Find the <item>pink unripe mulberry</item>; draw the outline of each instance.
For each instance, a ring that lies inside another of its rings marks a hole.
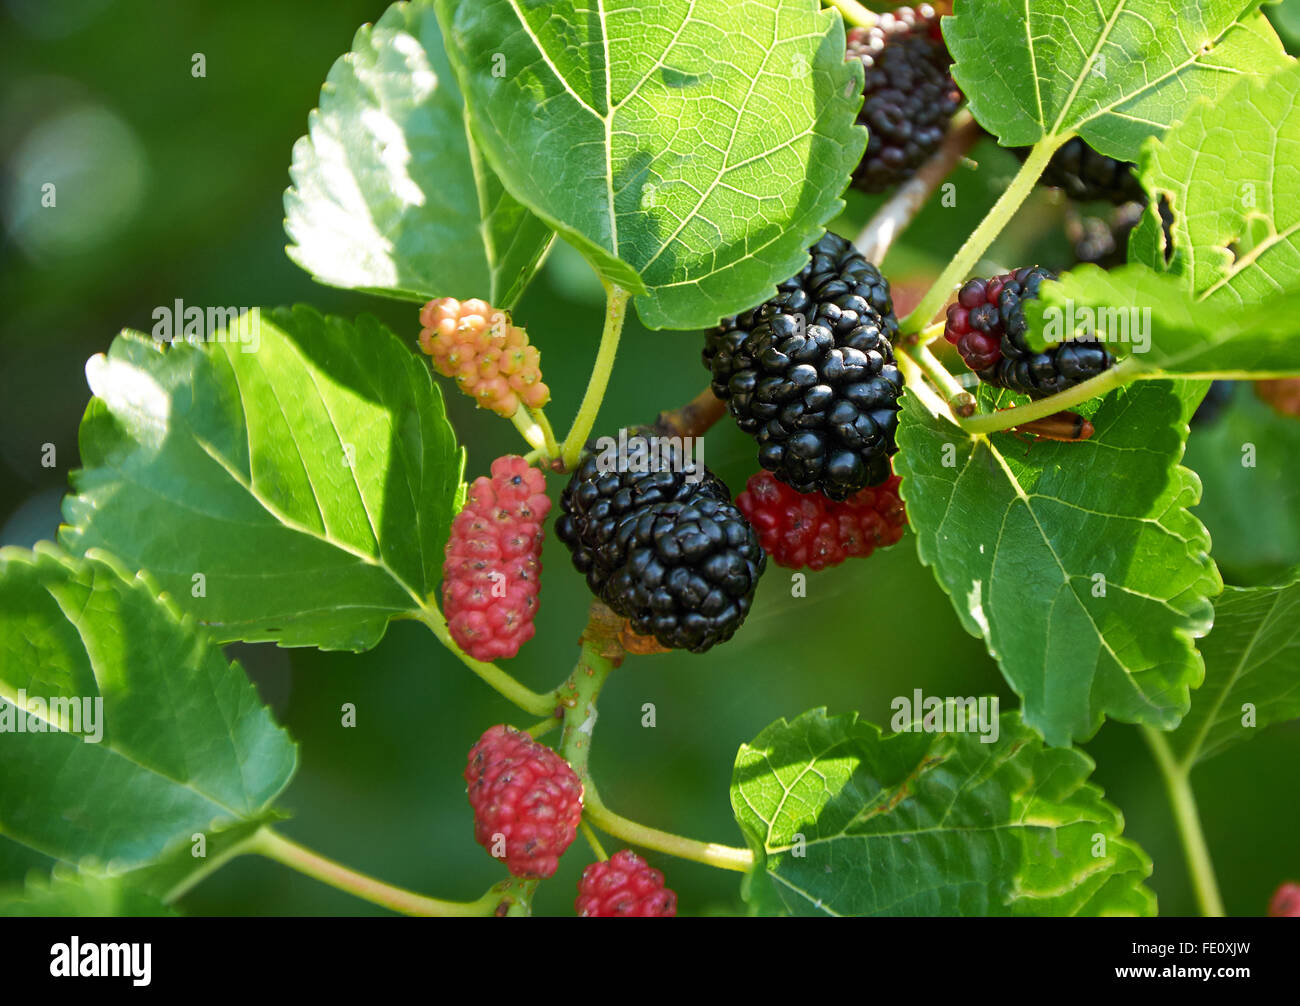
[[[607,861],[594,863],[586,867],[579,882],[579,895],[575,903],[575,910],[580,917],[672,917],[676,915],[677,900],[675,892],[665,887],[663,875],[629,850],[621,850]]]
[[[532,739],[529,735],[506,725],[489,727],[469,753],[465,773],[469,801],[474,811],[475,840],[492,854],[502,859],[511,873],[521,877],[548,877],[555,873],[561,855],[574,840],[582,812],[583,785],[570,765],[554,751]]]
[[[539,601],[543,524],[551,505],[544,492],[544,476],[519,456],[504,456],[493,461],[490,477],[480,477],[471,485],[465,506],[454,519],[446,548],[442,590],[443,608],[453,640],[472,658],[488,661],[515,656],[524,642],[533,637]]]

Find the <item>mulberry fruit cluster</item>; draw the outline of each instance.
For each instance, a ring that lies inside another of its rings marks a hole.
[[[899,332],[888,282],[847,240],[829,232],[811,250],[811,261],[795,276],[781,284],[774,299],[724,322],[707,337],[703,358],[712,375],[712,390],[725,402],[740,428],[757,438],[759,465],[799,492],[819,492],[834,500],[843,500],[866,487],[884,482],[890,475],[890,457],[897,449],[895,438],[903,380],[896,365],[891,341]]]
[[[855,187],[871,193],[884,191],[908,179],[940,146],[949,123],[964,98],[950,74],[951,61],[939,29],[940,12],[928,3],[878,15],[874,26],[853,28],[848,32],[846,59],[860,61],[865,69],[864,102],[857,121],[869,129],[868,147],[852,178]]]
[[[469,752],[465,773],[469,801],[474,812],[475,840],[492,854],[503,847],[503,861],[514,876],[544,878],[555,874],[559,858],[575,839],[582,812],[583,785],[569,764],[554,751],[512,727],[500,725],[489,728]]]
[[[1042,352],[1031,352],[1026,340],[1027,329],[1023,301],[1037,297],[1042,281],[1056,278],[1051,271],[1034,266],[989,279],[971,279],[961,289],[957,302],[948,309],[944,337],[956,346],[965,363],[987,383],[1039,399],[1074,386],[1109,369],[1115,362],[1108,352],[1092,341],[1065,341]]]
[[[574,908],[580,917],[675,917],[677,898],[675,892],[665,887],[663,875],[629,850],[621,850],[607,861],[590,864],[586,867],[579,881],[579,892]]]
[[[544,521],[551,505],[544,492],[544,477],[519,456],[504,456],[493,461],[490,477],[479,477],[470,487],[466,504],[453,520],[445,554],[442,591],[443,607],[453,639],[468,655],[484,662],[514,656],[535,631],[534,619],[538,609]]]
[[[497,310],[481,300],[458,301],[452,298],[440,298],[429,302],[421,309],[419,345],[432,359],[435,369],[444,376],[454,378],[462,391],[474,398],[478,406],[507,418],[512,417],[522,405],[539,409],[549,401],[550,391],[541,379],[539,351],[530,345],[525,330],[512,324],[505,312]]]
[[[757,531],[763,548],[774,562],[786,568],[819,570],[840,564],[850,557],[867,557],[878,547],[887,547],[900,541],[906,526],[905,508],[898,491],[900,480],[895,474],[880,486],[863,489],[843,502],[832,501],[819,494],[800,494],[777,480],[769,473],[762,472],[750,477],[745,491],[735,501]]]
[[[633,467],[603,453],[587,453],[561,496],[562,513],[556,524],[556,534],[570,549],[576,569],[585,574],[593,593],[614,611],[628,619],[636,633],[654,636],[663,647],[702,652],[732,637],[747,615],[766,560],[757,536],[740,511],[731,503],[728,488],[702,465],[693,468],[670,437],[651,442],[668,445],[651,464]],[[643,429],[636,435],[645,439],[656,435]]]

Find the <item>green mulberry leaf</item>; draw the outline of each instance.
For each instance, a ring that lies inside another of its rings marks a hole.
[[[1156,898],[1141,882],[1151,873],[1151,861],[1136,843],[1122,837],[1123,817],[1087,779],[1094,765],[1084,753],[1071,748],[1049,748],[1012,713],[994,721],[998,731],[938,733],[915,731],[883,736],[879,728],[850,714],[832,717],[815,709],[791,721],[778,720],[738,751],[731,787],[733,811],[757,859],[743,891],[754,909],[763,914],[867,916],[993,916],[1154,915]]]
[[[953,76],[969,99],[974,116],[1006,146],[1028,146],[1046,137],[1080,134],[1092,147],[1109,156],[1133,162],[1145,138],[1158,135],[1183,118],[1201,98],[1232,107],[1223,98],[1242,74],[1265,73],[1288,62],[1279,39],[1253,0],[1012,0],[958,0],[953,16],[943,20],[945,40],[955,61]]]
[[[1300,581],[1294,571],[1286,584],[1274,587],[1226,588],[1215,604],[1215,628],[1199,645],[1206,664],[1206,678],[1181,725],[1170,737],[1171,750],[1188,768],[1257,733],[1261,727],[1300,717]]]
[[[173,911],[155,897],[134,887],[123,877],[104,874],[91,870],[75,871],[60,867],[48,878],[34,876],[28,879],[24,886],[0,890],[0,917],[154,917],[174,915]]]
[[[865,145],[865,131],[853,123],[861,102],[861,67],[847,62],[841,18],[812,0],[598,0],[592,5],[563,0],[543,4],[506,0],[436,0],[451,59],[470,110],[474,137],[507,188],[583,253],[605,280],[637,294],[638,311],[649,328],[697,328],[761,302],[807,261],[807,250],[842,207],[841,195]]]
[[[1257,585],[1280,578],[1287,570],[1300,564],[1300,479],[1295,478],[1294,463],[1300,456],[1300,424],[1294,417],[1277,414],[1246,387],[1240,387],[1226,413],[1212,426],[1197,428],[1188,441],[1186,463],[1198,473],[1205,490],[1196,514],[1210,530],[1216,560],[1228,579],[1237,584]]]
[[[1008,433],[974,437],[927,411],[914,395],[905,395],[895,465],[922,561],[931,566],[967,630],[984,640],[1013,690],[1022,697],[1024,719],[1056,746],[1092,736],[1106,716],[1168,730],[1179,722],[1204,671],[1192,640],[1208,632],[1214,612],[1210,600],[1223,586],[1209,554],[1209,535],[1188,510],[1200,497],[1196,475],[1179,465],[1186,433],[1183,401],[1163,382],[1143,381],[1108,394],[1092,414],[1095,436],[1080,443],[1025,442]],[[988,400],[993,407],[1012,403],[1007,394]]]
[[[270,714],[237,664],[231,666],[190,615],[181,615],[149,579],[132,576],[103,552],[76,559],[45,543],[32,552],[11,548],[0,550],[0,752],[0,836],[74,865],[90,857],[123,870],[152,863],[193,834],[261,820],[296,770],[296,747]]]
[[[1152,208],[1130,239],[1130,259],[1172,274],[1197,301],[1231,309],[1254,308],[1275,298],[1300,291],[1300,65],[1292,64],[1265,80],[1247,76],[1219,102],[1200,104],[1160,142],[1151,142],[1143,151],[1139,166],[1145,187],[1155,196],[1167,200],[1173,215],[1171,248],[1165,248],[1160,219]]]
[[[295,144],[285,207],[290,258],[324,284],[422,302],[438,296],[479,297],[505,309],[516,303],[554,237],[551,230],[507,193],[468,138],[463,101],[448,63],[431,1],[391,5],[376,24],[358,29],[352,50],[334,64],[321,91],[319,108],[309,116],[309,132]]]
[[[61,539],[74,552],[104,547],[134,569],[146,569],[220,640],[276,641],[283,645],[360,650],[375,646],[392,618],[419,613],[439,580],[444,544],[461,495],[463,458],[427,367],[386,328],[364,315],[355,324],[301,307],[245,317],[217,341],[170,346],[127,332],[86,366],[94,397],[81,426],[80,449],[85,468],[73,474]]]
[[[1098,337],[1115,356],[1128,357],[1136,376],[1166,374],[1241,379],[1300,375],[1300,330],[1294,322],[1300,310],[1300,286],[1241,306],[1216,299],[1201,304],[1191,298],[1181,280],[1135,263],[1107,272],[1094,265],[1084,265],[1041,287],[1040,297],[1025,304],[1025,316],[1030,328],[1029,343],[1039,349],[1081,334]]]

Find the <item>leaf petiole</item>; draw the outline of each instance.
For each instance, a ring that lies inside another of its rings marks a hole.
[[[416,617],[428,627],[443,645],[459,658],[465,665],[491,687],[523,710],[539,717],[544,717],[553,714],[557,701],[555,693],[539,694],[528,689],[494,664],[476,660],[460,649],[451,636],[445,617],[435,604],[426,603]]]
[[[255,853],[280,863],[337,889],[404,915],[428,917],[479,917],[496,915],[504,907],[507,911],[520,903],[526,905],[532,891],[527,889],[516,892],[518,882],[507,882],[493,887],[481,899],[466,903],[445,901],[426,897],[357,872],[288,839],[269,828],[262,828],[241,851]]]
[[[1016,426],[1044,418],[1105,394],[1140,377],[1158,377],[1157,373],[1143,373],[1141,368],[1129,357],[1102,373],[1060,393],[1020,406],[991,413],[957,420],[959,424],[967,433],[985,435],[1010,429]]]
[[[613,367],[630,296],[629,292],[614,284],[606,282],[606,306],[605,319],[600,343],[588,385],[576,416],[563,445],[562,458],[566,470],[576,466],[601,406]]]
[[[1023,165],[1006,190],[962,246],[940,276],[913,311],[900,323],[903,334],[918,333],[927,327],[955,289],[969,274],[1026,199],[1054,153],[1071,135],[1044,137],[1032,148]]]
[[[1150,748],[1167,790],[1185,855],[1200,913],[1206,917],[1223,917],[1225,912],[1215,872],[1203,831],[1187,768],[1178,764],[1163,733],[1145,725],[1141,727],[1142,735]]]

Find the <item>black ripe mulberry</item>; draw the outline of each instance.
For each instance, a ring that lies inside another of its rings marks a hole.
[[[556,524],[557,536],[569,546],[575,567],[585,575],[594,594],[617,613],[626,617],[637,634],[652,635],[665,647],[701,652],[732,637],[747,615],[766,560],[756,532],[730,498],[727,486],[698,462],[692,465],[672,439],[660,436],[653,443],[662,446],[647,465],[629,464],[623,454],[589,453],[575,471],[561,498],[562,514]],[[645,429],[633,432],[644,441],[657,434]]]
[[[1077,136],[1070,139],[1055,152],[1041,176],[1041,183],[1063,190],[1068,197],[1076,202],[1109,201],[1117,205],[1135,201],[1145,204],[1146,195],[1134,172],[1135,165],[1099,153]],[[1023,147],[1012,150],[1022,161],[1031,148]]]
[[[881,192],[906,180],[939,147],[952,117],[962,103],[962,95],[950,74],[951,59],[939,31],[939,14],[930,3],[878,15],[874,26],[852,28],[847,35],[847,58],[861,60],[865,71],[864,103],[857,120],[868,128],[869,138],[864,156],[853,177],[854,186],[868,192]]]
[[[948,309],[944,338],[956,346],[965,363],[987,383],[1039,399],[1070,388],[1111,368],[1115,359],[1094,341],[1065,341],[1042,352],[1031,352],[1025,337],[1027,332],[1023,301],[1037,297],[1042,281],[1057,278],[1051,271],[1035,266],[986,280],[973,278],[962,287],[956,304]]]
[[[702,358],[712,373],[712,390],[725,402],[740,428],[756,437],[759,464],[800,493],[819,492],[833,500],[844,500],[863,488],[882,483],[890,477],[902,384],[891,342],[898,332],[888,281],[847,240],[828,232],[812,249],[811,261],[800,273],[780,285],[776,296],[758,307],[722,322],[707,338]]]

